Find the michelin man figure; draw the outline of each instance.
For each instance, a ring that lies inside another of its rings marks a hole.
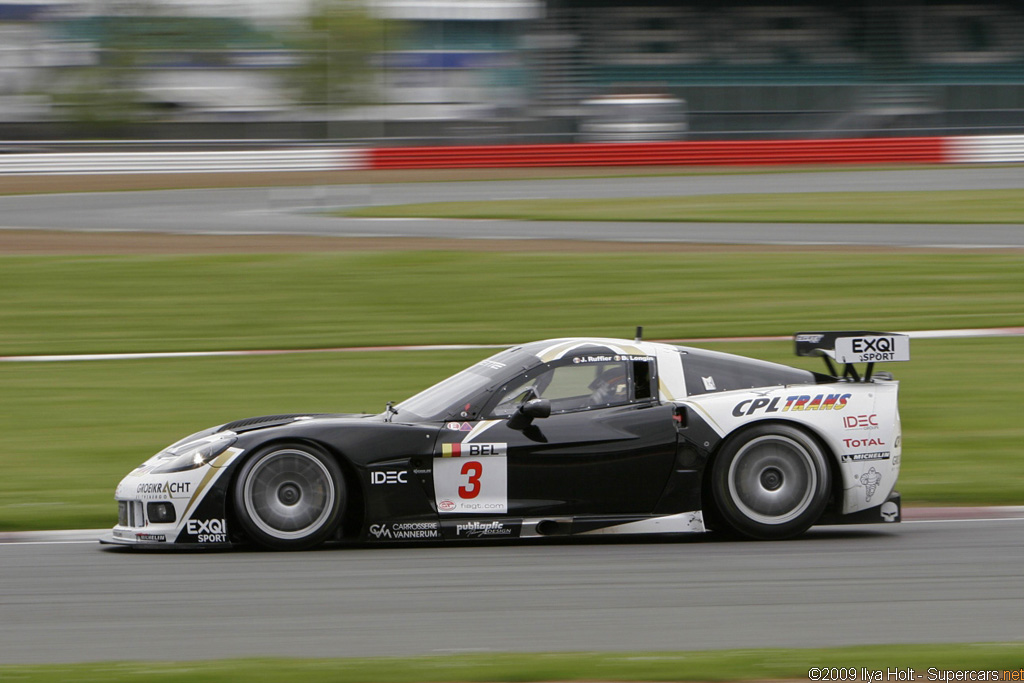
[[[860,477],[860,483],[866,488],[866,501],[869,502],[874,494],[882,478],[881,474],[872,467]]]

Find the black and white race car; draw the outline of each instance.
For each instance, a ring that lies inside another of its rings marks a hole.
[[[574,338],[535,342],[503,350],[378,415],[307,414],[266,416],[240,420],[198,432],[166,448],[129,474],[117,486],[118,522],[104,542],[135,546],[212,547],[246,542],[273,549],[306,549],[330,540],[377,542],[563,537],[602,534],[673,534],[718,529],[754,539],[790,538],[817,524],[899,522],[901,497],[894,490],[901,459],[901,427],[897,404],[898,383],[872,371],[875,362],[910,360],[906,335],[870,332],[820,332],[795,335],[797,355],[825,357],[827,375],[719,352],[659,343],[597,338]]]

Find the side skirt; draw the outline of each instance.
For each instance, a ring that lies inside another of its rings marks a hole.
[[[696,510],[668,515],[658,515],[568,518],[534,519],[524,519],[521,537],[597,535],[632,535],[653,534],[698,533],[706,531],[701,510]]]

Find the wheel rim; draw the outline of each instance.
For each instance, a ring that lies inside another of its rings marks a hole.
[[[730,465],[728,476],[729,493],[735,505],[748,519],[765,524],[783,524],[799,517],[813,504],[819,478],[815,455],[806,445],[792,439],[776,435],[768,435],[751,440],[740,449]]]
[[[269,453],[261,457],[251,468],[244,484],[243,495],[245,509],[253,523],[266,534],[279,539],[293,539],[306,537],[321,528],[331,516],[335,498],[335,484],[328,469],[319,459],[301,450],[286,449]]]

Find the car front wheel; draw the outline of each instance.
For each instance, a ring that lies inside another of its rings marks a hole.
[[[337,527],[343,512],[346,498],[343,475],[336,461],[321,449],[308,444],[277,444],[258,451],[244,463],[234,485],[234,508],[238,522],[248,537],[260,546],[278,550],[298,550],[311,548],[328,539]]]
[[[712,486],[716,507],[720,516],[732,530],[746,537],[758,539],[774,539],[789,538],[801,534],[818,520],[827,505],[831,486],[830,470],[823,449],[812,436],[800,429],[784,425],[773,424],[750,427],[727,440],[713,465]]]

